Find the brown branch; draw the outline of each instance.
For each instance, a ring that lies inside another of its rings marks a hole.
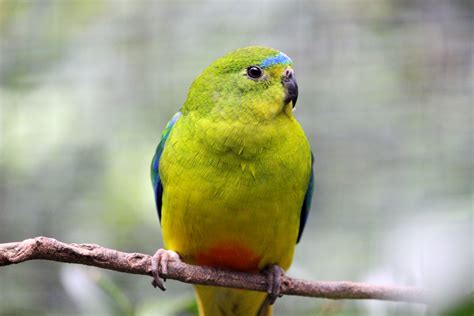
[[[43,237],[38,237],[18,242],[0,244],[0,266],[15,264],[30,260],[38,259],[80,264],[92,266],[127,273],[147,275],[151,275],[151,256],[139,253],[126,253],[92,244],[66,244],[51,238]],[[431,297],[426,289],[410,287],[373,285],[343,281],[339,282],[327,281],[310,281],[292,278],[285,275],[282,279],[281,293],[287,295],[293,295],[334,299],[372,299],[394,301],[400,301],[427,304],[431,302]],[[191,265],[180,262],[169,262],[167,274],[160,273],[161,277],[181,281],[186,283],[219,286],[260,291],[267,291],[266,278],[263,274],[255,273],[246,273]]]

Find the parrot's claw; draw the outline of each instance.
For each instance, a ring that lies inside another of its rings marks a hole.
[[[165,278],[161,279],[160,274],[167,274],[168,262],[173,261],[180,261],[179,255],[174,251],[162,249],[158,249],[152,257],[151,262],[151,270],[153,278],[152,284],[155,288],[157,287],[164,291],[166,290],[163,281],[167,281]]]
[[[281,278],[284,274],[284,270],[280,266],[276,265],[272,265],[264,271],[267,278],[267,291],[268,295],[267,300],[269,305],[273,305],[278,297],[282,297],[281,290]]]

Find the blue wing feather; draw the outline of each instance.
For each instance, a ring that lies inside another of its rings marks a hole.
[[[297,239],[297,243],[300,241],[310,210],[312,198],[314,190],[314,156],[312,152],[311,155],[311,173],[310,178],[304,200],[300,217],[300,222],[299,231]]]
[[[151,168],[151,178],[155,195],[155,199],[158,216],[161,221],[162,198],[163,192],[163,187],[160,176],[159,171],[159,165],[161,156],[165,147],[166,142],[170,134],[173,127],[179,118],[182,114],[181,112],[177,112],[171,119],[167,124],[165,128],[162,133],[160,141],[156,149],[155,154],[152,161]]]

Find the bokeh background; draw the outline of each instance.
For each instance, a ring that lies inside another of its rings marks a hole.
[[[301,91],[295,114],[308,135],[316,158],[316,192],[308,224],[289,275],[309,279],[366,281],[374,283],[428,286],[441,291],[440,310],[463,316],[470,307],[462,297],[474,288],[473,249],[473,205],[474,3],[469,0],[441,0],[233,1],[194,1],[58,0],[26,1],[0,0],[0,244],[45,234],[66,242],[95,243],[122,251],[152,253],[162,244],[149,176],[149,164],[166,121],[182,106],[190,83],[211,61],[238,47],[258,44],[275,47],[292,57]],[[192,287],[168,280],[169,291],[162,293],[151,288],[149,278],[78,266],[38,261],[0,268],[0,315],[193,315]],[[276,305],[276,315],[425,315],[423,306],[376,302],[333,301],[285,296]]]

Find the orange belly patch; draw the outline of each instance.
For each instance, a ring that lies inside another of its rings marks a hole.
[[[219,244],[211,247],[206,250],[206,251],[198,253],[195,258],[198,265],[217,267],[249,272],[254,271],[258,271],[258,266],[261,258],[257,256],[248,248],[236,243],[228,243]]]

